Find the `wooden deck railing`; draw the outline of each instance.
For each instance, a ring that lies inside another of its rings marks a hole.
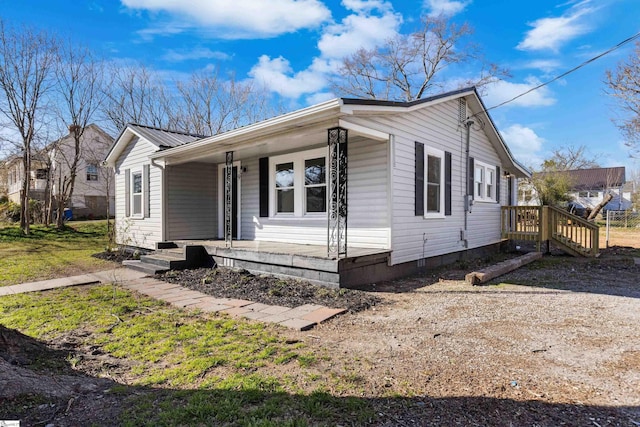
[[[503,206],[501,214],[502,237],[514,240],[522,240],[535,241],[539,251],[543,242],[552,241],[568,253],[579,256],[597,256],[599,251],[599,229],[597,225],[557,208],[548,206]]]

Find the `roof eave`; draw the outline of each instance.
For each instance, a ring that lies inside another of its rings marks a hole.
[[[338,98],[329,101],[289,113],[271,118],[254,124],[242,127],[197,141],[160,151],[150,155],[150,159],[159,159],[181,154],[207,146],[225,141],[237,139],[244,140],[252,135],[267,134],[278,131],[282,128],[293,123],[325,114],[330,113],[333,109],[338,116],[342,104],[342,100]]]

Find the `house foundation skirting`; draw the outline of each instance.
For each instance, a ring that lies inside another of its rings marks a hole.
[[[503,243],[499,242],[491,245],[389,266],[390,250],[372,254],[336,259],[331,259],[265,252],[206,246],[207,251],[218,265],[234,268],[241,268],[257,274],[267,274],[304,280],[317,284],[333,288],[355,288],[409,276],[423,274],[428,271],[460,261],[484,257],[500,251]]]

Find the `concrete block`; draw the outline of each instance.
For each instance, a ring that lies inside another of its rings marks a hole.
[[[334,309],[326,307],[322,307],[315,310],[301,317],[303,318],[301,319],[311,321],[316,323],[320,323],[329,319],[335,316],[346,312],[346,309]]]
[[[225,313],[233,317],[238,317],[242,315],[251,311],[245,308],[241,307],[232,307],[232,308],[225,310],[222,311],[222,313]]]
[[[291,319],[280,322],[279,324],[288,328],[296,330],[303,331],[311,329],[315,326],[316,323],[311,321],[300,319]]]
[[[266,317],[270,316],[269,314],[258,311],[249,311],[245,313],[243,313],[239,316],[249,319],[254,320],[261,320]]]
[[[275,315],[280,314],[293,310],[289,307],[279,306],[270,306],[260,311],[271,315]]]

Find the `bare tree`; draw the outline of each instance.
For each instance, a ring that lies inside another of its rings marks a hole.
[[[128,123],[135,123],[158,127],[175,127],[175,123],[170,123],[171,112],[174,108],[166,86],[160,76],[142,65],[121,67],[113,64],[109,69],[109,79],[104,88],[105,99],[101,109],[102,114],[109,123],[111,133],[116,133],[123,129]]]
[[[466,65],[473,63],[481,64],[478,78],[461,82],[459,86],[473,85],[480,87],[509,75],[507,71],[493,64],[486,64],[482,58],[476,45],[465,41],[472,35],[473,29],[466,23],[460,26],[441,17],[424,16],[421,21],[422,25],[418,31],[408,35],[399,35],[372,49],[361,49],[344,59],[336,77],[332,79],[331,86],[335,92],[349,96],[361,97],[373,99],[387,99],[409,101],[419,99],[437,89],[445,89],[444,70],[456,64]]]
[[[534,188],[541,205],[545,205],[556,206],[571,201],[572,197],[569,193],[572,188],[576,183],[572,181],[566,171],[578,169],[592,168],[599,167],[595,158],[588,157],[586,151],[586,147],[582,146],[577,147],[571,146],[559,148],[553,151],[551,156],[543,161],[539,170],[535,171],[530,180],[523,180],[523,186],[530,185]]]
[[[203,135],[214,135],[263,118],[268,114],[267,96],[256,89],[252,83],[237,82],[232,74],[227,81],[220,78],[217,70],[213,72],[202,71],[194,73],[188,81],[175,83],[180,97],[178,102],[183,108],[177,108],[170,112],[171,118],[170,122],[175,124],[175,128],[188,132]]]
[[[626,144],[629,148],[631,157],[640,157],[640,42],[637,42],[634,50],[630,56],[626,60],[619,63],[615,71],[608,70],[606,73],[606,82],[608,89],[608,93],[616,99],[623,115],[620,120],[614,120],[622,132],[626,140]]]
[[[61,229],[64,225],[64,209],[72,198],[82,154],[83,146],[82,142],[86,127],[93,121],[104,99],[103,82],[103,64],[85,47],[80,47],[68,42],[61,47],[55,70],[56,78],[56,88],[59,94],[58,111],[59,117],[68,129],[72,147],[64,146],[68,139],[64,138],[59,140],[59,146],[54,149],[57,179],[56,194],[57,213],[56,226]]]
[[[559,148],[553,151],[551,157],[545,160],[542,165],[542,170],[548,172],[595,168],[600,167],[596,159],[587,155],[585,146],[580,146],[576,147],[572,145],[565,147]]]
[[[14,131],[19,134],[21,145],[24,175],[21,193],[21,227],[24,234],[29,234],[30,230],[29,200],[30,186],[31,156],[32,145],[41,124],[40,116],[44,114],[43,107],[46,95],[52,87],[51,75],[55,62],[58,44],[55,38],[44,32],[38,32],[25,27],[18,29],[7,27],[4,21],[0,21],[0,95],[2,99],[0,103],[0,114],[6,118]]]

